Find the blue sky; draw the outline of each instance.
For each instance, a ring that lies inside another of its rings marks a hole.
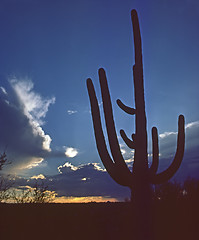
[[[103,183],[103,176],[107,177],[97,153],[90,112],[90,107],[86,85],[86,78],[92,78],[100,104],[101,100],[97,71],[101,66],[106,70],[111,94],[116,125],[118,132],[122,127],[130,136],[134,131],[134,119],[123,113],[116,105],[116,99],[119,98],[129,105],[134,107],[134,94],[132,74],[132,68],[134,60],[133,36],[130,12],[134,7],[138,12],[141,29],[143,52],[145,94],[149,148],[150,154],[151,128],[156,126],[160,135],[161,168],[167,166],[175,153],[178,115],[183,113],[186,123],[186,148],[184,161],[176,176],[196,176],[199,169],[198,149],[199,141],[199,113],[198,109],[199,69],[199,32],[198,28],[199,16],[199,4],[197,0],[165,0],[161,1],[153,0],[148,1],[112,0],[55,0],[1,0],[0,7],[0,29],[1,33],[0,44],[0,133],[0,152],[6,151],[12,163],[6,171],[20,176],[29,177],[41,174],[49,178],[53,176],[60,177],[60,169],[64,170],[62,174],[67,178],[62,182],[67,186],[69,179],[68,171],[76,174],[78,180],[84,182],[86,195],[79,192],[79,196],[97,194],[89,186],[89,182],[81,179],[90,179],[87,175],[101,173],[101,180],[95,182],[95,189],[101,189],[99,185]],[[133,155],[119,137],[124,158],[132,164]],[[115,192],[124,191],[110,179],[110,186],[116,186]],[[74,181],[71,185],[74,189],[82,184]],[[81,177],[76,173],[80,169],[86,171]],[[74,196],[71,191],[67,196]]]

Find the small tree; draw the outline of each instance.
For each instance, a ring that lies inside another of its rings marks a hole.
[[[2,174],[0,174],[0,203],[3,202],[4,202],[10,198],[10,191],[9,191],[12,185],[13,185],[13,181],[11,180],[9,175],[6,175],[6,176]],[[4,167],[5,166],[11,163],[11,162],[8,161],[7,157],[5,152],[2,153],[4,154],[0,154],[0,170],[1,172]]]
[[[49,187],[45,185],[43,181],[39,184],[37,180],[36,183],[35,183],[33,188],[32,189],[32,194],[31,192],[32,197],[32,201],[30,202],[35,203],[47,203],[52,202],[56,195],[57,194],[53,191],[49,191],[48,188]]]
[[[5,165],[12,164],[10,163],[12,162],[8,161],[7,156],[5,152],[2,153],[4,154],[0,154],[0,172],[2,170]]]
[[[14,182],[10,175],[3,175],[2,173],[2,169],[7,165],[12,163],[8,161],[7,156],[5,152],[2,153],[4,154],[0,154],[0,203],[5,202],[9,202],[7,201],[18,203],[47,203],[52,202],[56,195],[57,194],[53,191],[49,191],[48,188],[43,181],[39,182],[37,180],[33,186],[34,187],[28,187],[30,186],[18,188],[17,189],[13,187]]]
[[[11,200],[15,202],[16,203],[30,203],[31,201],[30,195],[31,193],[31,188],[25,189],[23,186],[23,189],[13,189],[12,193],[11,194]]]
[[[55,191],[50,191],[43,181],[40,182],[36,181],[33,187],[28,186],[22,187],[21,188],[16,190],[16,189],[12,191],[11,198],[14,202],[19,203],[49,203],[53,201],[56,195]]]

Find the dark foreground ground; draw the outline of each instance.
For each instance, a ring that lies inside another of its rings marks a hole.
[[[134,234],[134,228],[136,219],[133,218],[133,210],[130,203],[90,203],[86,204],[0,204],[0,240],[31,239],[70,239],[99,239],[103,240],[107,239],[111,240],[120,239],[122,240],[135,239]],[[199,239],[199,202],[192,203],[188,202],[178,202],[174,203],[162,202],[156,202],[153,207],[153,217],[152,215],[154,239],[163,240],[181,239],[192,240]]]

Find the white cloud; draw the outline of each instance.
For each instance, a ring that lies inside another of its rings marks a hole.
[[[133,163],[134,161],[134,159],[132,158],[128,159],[126,159],[125,162],[128,163]]]
[[[30,79],[21,79],[11,78],[10,81],[11,85],[16,93],[23,107],[24,114],[32,121],[37,123],[39,125],[43,124],[42,118],[44,118],[45,117],[47,112],[50,105],[51,104],[55,103],[55,97],[45,99],[42,97],[37,93],[33,91],[34,84],[33,83]]]
[[[127,145],[122,143],[123,144],[119,144],[121,153],[122,153],[123,157],[125,161],[129,159],[133,159],[134,157],[134,149],[130,149]]]
[[[11,87],[8,91],[1,87],[0,89],[4,94],[3,96],[1,93],[0,106],[0,133],[1,131],[0,147],[5,148],[6,144],[8,147],[8,153],[11,159],[12,163],[9,168],[21,169],[30,168],[37,166],[42,162],[44,158],[51,150],[50,145],[52,140],[50,136],[44,132],[42,126],[44,123],[44,119],[47,113],[49,106],[55,102],[55,98],[46,98],[42,97],[39,93],[36,93],[33,89],[34,86],[32,81],[26,78],[22,79],[13,78],[9,80],[9,82]]]
[[[199,121],[194,121],[196,122],[192,122],[185,125],[185,130],[188,130],[189,132],[189,129],[198,128],[199,126]],[[176,135],[179,133],[177,132],[165,132],[161,134],[159,134],[160,139],[161,138],[164,138],[169,136],[172,135]]]
[[[178,133],[176,132],[165,132],[161,134],[159,134],[160,139],[161,138],[164,138],[169,136],[172,135],[176,135]]]
[[[21,79],[19,80],[15,78],[11,78],[10,81],[11,85],[19,99],[20,103],[22,106],[23,111],[24,115],[28,118],[33,130],[33,134],[36,136],[39,136],[43,138],[42,146],[44,150],[51,151],[50,146],[51,141],[52,141],[49,135],[46,135],[41,127],[43,123],[43,119],[46,115],[47,112],[50,105],[51,104],[55,103],[55,98],[46,99],[42,98],[39,94],[33,91],[34,84],[33,83],[30,79]]]
[[[122,154],[124,155],[126,152],[126,150],[122,148],[120,149]]]
[[[7,92],[4,87],[1,86],[0,88],[3,94],[7,95]]]
[[[76,155],[77,157],[78,151],[76,148],[71,147],[66,147],[65,154],[66,156],[70,158],[74,158]]]
[[[193,122],[186,124],[185,128],[188,129],[188,128],[199,127],[199,121],[194,121],[196,122]]]
[[[18,167],[18,169],[22,169],[20,170],[27,169],[33,169],[31,168],[39,166],[42,162],[43,162],[44,158],[34,157],[30,156],[32,157],[27,158],[29,157],[27,157],[25,162],[20,164]]]
[[[101,171],[102,172],[106,172],[106,169],[101,167],[99,163],[91,163],[92,167],[93,165],[94,170]],[[81,166],[83,167],[86,165]]]
[[[67,110],[67,113],[70,115],[77,113],[77,111],[75,110]]]
[[[63,171],[64,169],[64,172],[69,172],[78,170],[78,167],[76,167],[70,163],[68,162],[64,163],[66,164],[61,165],[57,168],[60,174],[61,173],[62,175]]]
[[[63,174],[61,173],[67,173],[76,171],[81,170],[79,171],[84,170],[89,170],[91,169],[98,172],[106,172],[106,169],[101,167],[99,163],[93,163],[83,164],[78,166],[74,166],[74,165],[68,162],[64,163],[66,164],[61,165],[57,168],[59,172],[59,173]]]
[[[165,132],[159,135],[160,139],[160,148],[161,156],[164,157],[171,157],[175,153],[177,144],[177,136],[178,132]],[[185,125],[185,147],[186,145],[185,151],[188,150],[192,149],[194,147],[199,147],[199,143],[198,139],[199,135],[199,121],[194,121],[196,122],[191,122]]]
[[[42,143],[42,147],[44,151],[45,150],[49,152],[51,151],[50,145],[52,140],[50,136],[46,134],[45,133],[42,128],[43,127],[40,127],[38,123],[34,121],[30,121],[30,123],[32,127],[33,133],[35,136],[39,136],[43,139]]]

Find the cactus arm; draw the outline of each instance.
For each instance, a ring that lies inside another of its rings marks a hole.
[[[158,138],[158,134],[157,129],[158,128],[154,127],[152,129],[152,143],[153,141],[152,148],[152,152],[153,156],[152,159],[152,163],[150,167],[150,170],[149,171],[151,175],[156,174],[158,168],[159,162],[159,153]]]
[[[96,141],[97,147],[100,157],[102,156],[102,159],[106,159],[105,162],[103,162],[108,172],[112,172],[110,171],[114,168],[114,164],[108,152],[105,141],[101,123],[100,114],[99,108],[95,92],[93,84],[91,79],[87,79],[87,86],[90,100],[92,117],[93,120],[94,130]]]
[[[131,182],[133,181],[129,178],[132,178],[132,174],[131,174],[129,169],[127,173],[127,174],[122,173],[113,162],[109,154],[107,149],[103,132],[101,123],[100,114],[98,103],[95,92],[93,84],[91,79],[87,79],[87,87],[91,106],[91,110],[93,122],[95,136],[98,152],[103,163],[107,171],[112,178],[119,184],[125,186],[131,187]]]
[[[152,184],[159,184],[165,181],[168,181],[176,172],[180,166],[181,163],[183,158],[184,153],[185,141],[185,129],[184,125],[185,125],[184,121],[184,116],[182,115],[180,115],[178,121],[178,131],[177,144],[177,148],[175,156],[173,161],[169,167],[164,171],[163,172],[151,177],[151,179],[150,179]]]
[[[124,168],[128,169],[128,168],[124,160],[120,150],[119,144],[117,138],[113,116],[112,106],[111,104],[110,93],[109,93],[107,81],[106,76],[104,69],[100,68],[102,69],[99,69],[99,77],[101,89],[103,104],[104,113],[107,131],[110,147],[113,158],[115,162],[118,166],[122,166]]]
[[[125,130],[120,130],[120,134],[127,146],[132,149],[135,149],[135,142],[129,139],[124,131]]]
[[[120,99],[116,99],[118,100],[116,101],[118,105],[122,110],[131,115],[134,115],[136,112],[137,111],[133,108],[127,106],[123,104],[121,100]]]

